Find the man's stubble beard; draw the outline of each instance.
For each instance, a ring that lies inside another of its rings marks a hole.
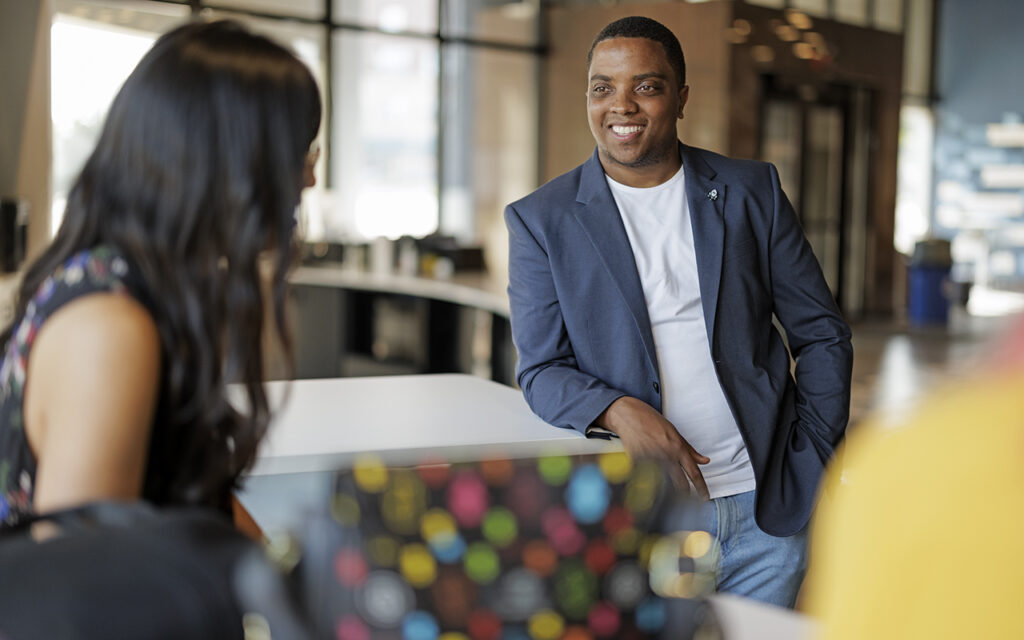
[[[611,153],[607,149],[603,149],[605,156],[617,164],[624,167],[632,169],[639,169],[657,165],[669,158],[671,153],[675,151],[676,147],[675,141],[671,144],[661,149],[651,149],[635,160],[631,162],[624,162]]]

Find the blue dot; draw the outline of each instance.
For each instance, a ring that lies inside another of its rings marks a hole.
[[[402,636],[403,640],[436,640],[439,634],[439,628],[438,624],[432,615],[424,611],[417,610],[410,613],[404,618],[402,625]]]
[[[660,598],[655,596],[649,596],[640,602],[635,611],[635,617],[637,628],[641,631],[650,633],[659,631],[663,628],[666,622],[666,610],[664,601]]]
[[[457,533],[451,534],[440,534],[432,537],[428,543],[431,550],[439,562],[449,564],[458,562],[462,557],[466,549],[466,544],[461,535]]]
[[[606,512],[610,502],[611,492],[607,481],[597,465],[589,464],[578,468],[573,475],[566,490],[566,499],[568,507],[577,521],[583,524],[593,524],[599,522]]]

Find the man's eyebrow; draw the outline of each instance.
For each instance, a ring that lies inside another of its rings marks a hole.
[[[657,72],[647,72],[645,73],[639,74],[632,76],[632,80],[636,82],[650,78],[661,79],[663,80],[667,78],[666,74]],[[607,82],[613,80],[610,76],[599,74],[595,74],[590,77],[590,81],[603,81]]]

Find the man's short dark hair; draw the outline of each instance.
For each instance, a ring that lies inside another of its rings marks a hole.
[[[685,86],[685,61],[680,42],[673,32],[660,23],[650,18],[639,16],[631,16],[614,21],[603,28],[597,35],[593,41],[587,55],[587,67],[589,71],[594,49],[599,42],[619,37],[630,38],[645,38],[661,44],[666,54],[669,64],[677,76],[680,87]]]

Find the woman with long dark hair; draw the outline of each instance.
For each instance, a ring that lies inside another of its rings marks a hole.
[[[95,149],[71,191],[63,223],[49,248],[26,270],[13,323],[0,336],[0,527],[27,515],[102,499],[145,499],[156,504],[206,505],[226,509],[239,475],[252,464],[269,419],[263,376],[264,295],[261,288],[261,262],[272,262],[273,330],[287,349],[283,310],[287,270],[292,262],[294,217],[302,188],[311,184],[312,147],[321,120],[319,92],[310,71],[288,50],[231,22],[191,23],[163,35],[141,61],[115,98]],[[229,382],[244,388],[244,410],[235,410],[224,393]]]

